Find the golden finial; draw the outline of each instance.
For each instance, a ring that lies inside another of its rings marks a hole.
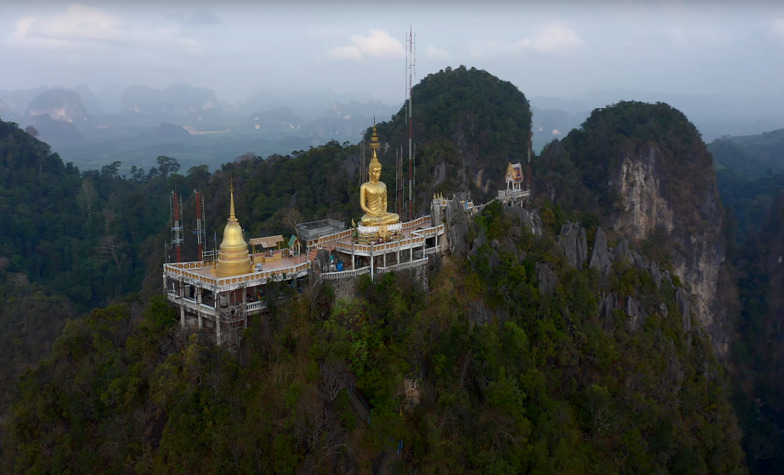
[[[375,124],[375,116],[374,121],[373,130],[370,141],[370,148],[372,149],[372,153],[371,164],[374,160],[378,162],[377,158],[377,154],[376,150],[380,148],[379,138],[378,137]]]
[[[374,150],[374,151],[380,147],[379,139],[377,133],[375,123],[375,119],[374,121],[373,131],[372,133],[370,141],[370,148]]]
[[[229,206],[229,220],[234,220],[236,222],[237,218],[234,214],[234,180],[232,177],[231,182],[229,186],[229,192],[231,196],[231,201],[230,199],[231,204]]]

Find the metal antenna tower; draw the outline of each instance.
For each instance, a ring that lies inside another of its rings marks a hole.
[[[406,68],[408,75],[407,102],[407,114],[409,134],[408,153],[409,151],[409,213],[408,220],[414,219],[414,207],[413,188],[414,184],[413,180],[414,176],[413,149],[413,132],[412,95],[413,77],[415,74],[415,37],[412,26],[410,28],[408,42],[408,47],[406,57]]]
[[[533,131],[529,130],[528,150],[527,153],[527,174],[526,178],[527,184],[527,189],[531,189],[531,166],[532,144],[532,139]]]
[[[199,191],[194,190],[195,195],[196,215],[196,226],[193,232],[197,236],[198,250],[198,259],[203,260],[204,245],[206,242],[205,227],[206,219],[204,205],[204,198]]]
[[[182,229],[183,231],[182,220],[182,200],[175,191],[172,191],[170,199],[171,229],[171,245],[176,248],[176,262],[181,262],[181,246],[183,242]]]

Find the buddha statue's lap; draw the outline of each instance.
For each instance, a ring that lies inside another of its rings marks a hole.
[[[361,224],[365,226],[375,226],[384,225],[395,224],[399,222],[399,216],[394,213],[386,213],[379,216],[366,214],[362,217]]]

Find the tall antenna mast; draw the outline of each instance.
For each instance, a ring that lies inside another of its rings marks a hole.
[[[532,144],[532,139],[533,131],[529,129],[529,136],[527,156],[527,177],[526,175],[527,183],[527,188],[530,189],[531,187],[531,166]]]
[[[196,227],[193,232],[197,236],[198,250],[198,259],[203,261],[203,255],[204,245],[206,241],[205,230],[205,224],[206,220],[204,206],[204,199],[199,191],[194,190],[195,195],[196,215]]]
[[[403,217],[404,205],[404,198],[403,187],[404,183],[403,166],[403,147],[401,144],[396,151],[396,207],[397,207],[396,211],[399,216]]]
[[[413,189],[414,184],[413,179],[414,175],[413,166],[413,131],[412,94],[413,76],[415,73],[415,53],[413,29],[410,27],[408,42],[407,59],[408,84],[407,93],[408,122],[409,136],[408,150],[409,154],[409,220],[414,219],[414,212]]]
[[[171,223],[172,223],[171,230],[171,243],[176,249],[176,262],[181,262],[181,244],[183,243],[182,230],[183,230],[182,223],[182,216],[181,212],[182,204],[181,200],[176,192],[172,191],[170,199]]]
[[[361,165],[360,163],[359,178],[359,184],[360,186],[367,181],[365,174],[366,173],[365,150],[364,133],[363,135],[363,139],[360,143],[360,149],[361,147],[360,155]]]
[[[395,206],[397,214],[400,215],[400,205],[399,186],[400,182],[399,165],[399,148],[395,150]]]

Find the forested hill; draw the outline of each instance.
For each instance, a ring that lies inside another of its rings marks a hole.
[[[493,204],[468,225],[469,252],[445,258],[432,268],[427,290],[405,275],[388,274],[375,283],[363,275],[353,298],[336,301],[329,285],[311,289],[292,304],[275,307],[271,315],[253,319],[237,355],[179,332],[177,314],[158,296],[138,321],[127,304],[97,310],[67,325],[48,359],[24,378],[20,394],[6,425],[8,443],[3,468],[9,471],[81,471],[100,466],[107,471],[264,472],[375,472],[383,468],[441,473],[618,472],[726,473],[744,471],[738,428],[727,398],[725,379],[702,330],[685,326],[677,281],[653,269],[637,252],[616,253],[609,267],[596,268],[578,249],[588,249],[585,232],[571,226],[557,235],[550,226],[534,233],[526,212]],[[367,421],[353,409],[348,387],[357,388],[373,410]],[[592,254],[608,256],[607,243],[598,230],[590,234]]]
[[[681,112],[664,103],[621,102],[593,112],[581,127],[570,132],[561,142],[555,141],[546,148],[537,162],[537,190],[541,199],[549,200],[569,212],[582,215],[585,220],[599,222],[611,235],[628,239],[656,257],[659,262],[669,266],[689,290],[694,300],[694,315],[710,333],[713,344],[719,355],[728,355],[737,299],[732,275],[726,265],[727,229],[709,153],[697,130]]]
[[[168,169],[162,160],[166,173],[154,168],[140,180],[127,180],[117,176],[118,163],[106,166],[102,171],[82,173],[70,164],[65,164],[50,148],[14,124],[0,121],[0,273],[0,379],[0,414],[4,413],[16,377],[50,351],[52,343],[61,332],[65,321],[96,306],[101,306],[141,289],[145,273],[163,263],[163,230],[167,219]]]
[[[742,245],[746,238],[758,232],[766,221],[765,217],[778,193],[784,186],[784,130],[777,130],[757,135],[719,138],[708,145],[713,156],[723,203],[732,211],[736,224],[735,238],[738,245]]]
[[[349,223],[360,216],[358,192],[361,181],[360,145],[332,142],[288,155],[227,157],[220,170],[211,171],[204,165],[181,170],[176,157],[157,156],[157,165],[145,171],[132,166],[130,176],[119,176],[120,162],[114,162],[97,171],[81,172],[70,164],[65,164],[48,146],[14,124],[0,121],[0,208],[3,218],[0,237],[0,365],[9,370],[0,372],[0,413],[4,412],[14,379],[50,351],[51,344],[61,331],[66,320],[93,308],[121,300],[147,299],[160,289],[160,266],[172,251],[166,249],[171,191],[176,191],[183,198],[185,230],[184,259],[194,259],[196,248],[190,223],[194,222],[193,190],[202,191],[206,204],[208,247],[220,241],[228,210],[228,182],[235,181],[238,218],[249,236],[294,233],[294,223],[330,217]],[[418,126],[417,207],[427,211],[434,186],[431,177],[441,177],[436,189],[448,196],[456,192],[476,190],[469,181],[450,179],[459,169],[465,178],[484,155],[493,158],[499,181],[516,137],[527,137],[531,115],[524,97],[510,84],[482,71],[459,68],[434,74],[413,89],[423,124]],[[430,123],[450,128],[453,115],[473,131],[461,139],[464,150],[482,150],[483,155],[473,155],[474,165],[466,164],[443,132],[429,143]],[[392,152],[387,150],[382,178],[392,190],[395,177]],[[472,97],[491,99],[495,107],[487,108]],[[489,140],[494,130],[510,140]],[[402,114],[394,122],[399,129],[405,130]],[[381,135],[387,144],[403,139]],[[504,93],[514,99],[508,105],[504,101]],[[449,100],[439,103],[439,93]]]
[[[4,282],[30,280],[25,294],[10,289],[3,316],[10,326],[9,348],[27,345],[35,333],[28,320],[5,310],[42,300],[33,290],[105,305],[68,322],[40,365],[23,377],[3,425],[1,471],[81,472],[99,467],[108,472],[369,472],[391,467],[428,472],[638,472],[717,473],[745,471],[738,426],[727,396],[727,382],[701,321],[691,319],[689,294],[699,282],[677,276],[678,265],[700,264],[701,247],[672,248],[666,231],[624,239],[625,199],[650,196],[667,204],[680,193],[703,204],[696,211],[665,206],[662,221],[700,234],[709,245],[716,244],[709,175],[686,183],[699,189],[681,190],[684,177],[667,176],[665,185],[626,194],[624,169],[656,181],[662,164],[681,158],[680,149],[696,153],[672,170],[692,172],[704,159],[689,123],[667,106],[627,104],[600,112],[572,139],[554,143],[538,166],[537,188],[544,191],[529,211],[492,204],[474,219],[464,220],[462,210],[455,213],[466,247],[430,264],[427,287],[405,275],[390,274],[375,282],[360,277],[353,298],[336,300],[329,285],[315,286],[286,306],[270,304],[271,314],[252,320],[238,353],[230,353],[179,329],[177,316],[158,293],[171,190],[177,190],[188,204],[194,188],[206,194],[208,235],[218,240],[228,213],[227,191],[231,180],[235,184],[236,214],[248,236],[291,232],[292,223],[329,216],[348,222],[359,215],[360,146],[334,142],[266,160],[248,154],[213,172],[197,166],[180,175],[176,158],[159,156],[158,167],[117,177],[117,163],[93,173],[73,173],[73,183],[61,205],[82,215],[82,229],[69,238],[85,246],[62,265],[77,293],[59,295],[29,257],[36,249],[21,249],[3,274]],[[525,159],[531,113],[522,92],[485,72],[461,67],[430,76],[414,89],[414,103],[422,117],[418,130],[417,209],[428,206],[433,191],[472,193],[478,202],[498,189],[506,163]],[[391,121],[377,124],[384,146],[384,181],[394,184],[394,148],[408,140],[402,111]],[[364,395],[373,412],[369,423],[353,411],[349,387]],[[10,124],[11,137],[33,147],[48,149]],[[185,223],[193,222],[193,207],[186,204]],[[191,239],[184,251],[188,258],[196,251]],[[600,155],[630,150],[629,157]],[[41,319],[49,309],[30,311]]]
[[[414,118],[414,144],[416,148],[416,177],[415,198],[417,215],[428,214],[433,193],[438,192],[448,196],[460,192],[469,193],[477,203],[488,201],[504,186],[504,175],[508,162],[525,161],[531,122],[531,112],[526,98],[515,86],[484,71],[461,66],[429,75],[413,88]],[[214,193],[220,188],[225,189],[229,175],[234,176],[238,191],[237,198],[249,219],[240,218],[242,224],[255,233],[293,232],[292,222],[332,217],[347,222],[359,218],[358,192],[362,174],[361,146],[332,141],[322,146],[284,156],[273,156],[266,159],[250,156],[224,166],[210,187],[209,194],[218,198],[209,209],[220,210],[209,222],[225,218],[226,200]],[[395,158],[400,151],[404,157],[404,181],[408,180],[408,129],[405,106],[390,120],[376,123],[379,137],[384,146],[378,151],[383,167],[381,179],[388,185],[390,209],[395,209]],[[370,126],[364,139],[370,140]]]
[[[757,135],[743,136],[729,136],[714,140],[709,144],[709,148],[715,160],[720,166],[746,178],[757,178],[767,175],[784,173],[784,156],[782,152],[784,148],[784,128]]]
[[[417,208],[420,213],[429,212],[429,200],[435,191],[449,196],[455,190],[467,191],[478,202],[485,202],[504,186],[504,173],[509,162],[522,162],[526,160],[532,117],[529,103],[524,94],[511,83],[500,79],[483,70],[461,66],[455,69],[449,68],[425,77],[412,89],[413,119],[413,138],[416,149]],[[407,104],[389,122],[378,125],[380,138],[391,147],[384,152],[384,165],[394,167],[394,153],[400,146],[406,159],[409,132],[407,122]],[[407,163],[403,171],[407,178]]]
[[[736,401],[737,412],[744,426],[744,443],[749,459],[750,468],[760,473],[781,473],[784,469],[784,338],[781,330],[784,326],[784,262],[784,192],[780,187],[774,196],[766,218],[760,226],[760,230],[749,237],[739,251],[736,264],[739,269],[738,283],[741,301],[741,316],[738,326],[738,340],[734,348],[734,355],[737,368],[736,382],[738,386]]]

